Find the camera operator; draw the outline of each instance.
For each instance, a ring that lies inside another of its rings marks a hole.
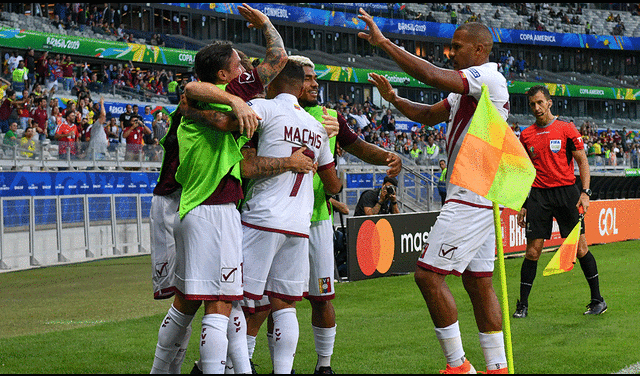
[[[387,176],[383,179],[383,184],[381,188],[374,189],[363,192],[359,199],[355,209],[354,216],[358,216],[384,214],[396,214],[400,212],[397,203],[396,193],[397,191],[397,179]]]

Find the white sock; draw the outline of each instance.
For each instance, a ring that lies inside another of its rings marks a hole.
[[[256,337],[254,336],[248,335],[246,336],[247,342],[247,344],[249,359],[252,359],[253,354],[255,349],[256,341]]]
[[[193,315],[186,315],[175,309],[172,304],[159,329],[158,338],[153,365],[150,373],[169,373],[170,365],[174,360],[180,348],[189,326],[193,318]]]
[[[272,312],[274,326],[273,339],[274,344],[273,361],[274,374],[290,374],[292,370],[299,334],[299,326],[295,308],[287,308]]]
[[[236,372],[235,373],[233,362],[229,354],[228,353],[225,363],[225,374],[235,374]]]
[[[187,328],[182,344],[169,368],[169,373],[174,374],[181,374],[181,367],[183,363],[185,357],[189,342],[192,331],[192,327],[191,322]]]
[[[247,326],[244,314],[239,304],[234,302],[229,320],[227,332],[228,344],[228,356],[232,361],[234,374],[242,374],[251,373],[251,368],[249,359],[246,330],[247,332]]]
[[[274,337],[272,333],[267,332],[267,338],[270,356],[272,363],[273,366],[274,356],[274,345],[275,341]]]
[[[480,332],[479,335],[479,340],[485,359],[487,367],[487,370],[493,370],[507,367],[507,363],[504,344],[503,331],[489,334]]]
[[[463,364],[465,360],[464,354],[465,355],[462,344],[458,320],[453,324],[444,328],[435,328],[436,336],[439,341],[448,364],[452,367],[457,367]]]
[[[227,329],[229,318],[220,314],[204,314],[202,321],[202,330],[200,340],[200,366],[204,374],[223,374],[225,371],[225,364],[227,353],[228,340],[227,337]]]
[[[313,333],[314,333],[315,347],[318,357],[316,368],[317,371],[321,367],[326,366],[330,366],[331,362],[331,356],[333,352],[335,340],[337,325],[330,328],[325,328],[317,327],[312,325]]]

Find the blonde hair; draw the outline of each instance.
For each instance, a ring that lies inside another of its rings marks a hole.
[[[307,57],[299,55],[288,56],[288,60],[296,62],[302,65],[303,66],[309,66],[315,70],[315,66],[313,62]]]

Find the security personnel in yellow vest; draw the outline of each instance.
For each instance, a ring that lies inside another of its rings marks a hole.
[[[433,136],[429,136],[427,140],[427,145],[425,146],[426,158],[429,160],[430,164],[435,165],[438,156],[440,151],[438,145],[434,143],[434,139]]]
[[[28,70],[25,66],[24,60],[20,60],[18,67],[14,70],[12,74],[13,88],[17,93],[21,93],[25,88],[25,81],[27,78]]]
[[[169,82],[167,86],[167,94],[168,98],[172,104],[178,104],[179,100],[177,92],[178,85],[179,85],[178,81],[174,80],[170,82]]]
[[[418,158],[420,158],[423,152],[422,150],[418,148],[418,146],[416,142],[414,142],[412,148],[410,152],[412,159],[417,163]]]
[[[439,163],[441,170],[441,174],[437,185],[439,194],[441,198],[441,205],[444,206],[446,197],[446,177],[447,171],[446,162],[443,158],[439,162]]]

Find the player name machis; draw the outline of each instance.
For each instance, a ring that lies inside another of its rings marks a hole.
[[[318,134],[307,129],[301,129],[295,127],[284,126],[284,140],[306,145],[314,147],[320,149],[322,142],[322,136]]]

